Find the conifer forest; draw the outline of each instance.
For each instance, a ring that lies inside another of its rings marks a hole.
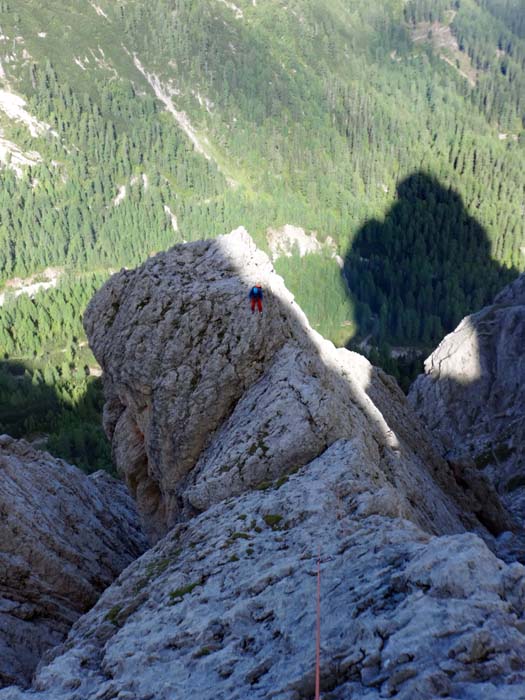
[[[97,4],[78,0],[0,0],[0,432],[27,438],[85,469],[112,468],[110,451],[101,426],[102,390],[97,364],[86,343],[81,317],[94,291],[116,270],[133,266],[178,243],[216,236],[244,225],[260,247],[268,251],[267,231],[290,224],[315,234],[323,252],[279,257],[274,263],[316,329],[335,343],[363,352],[397,378],[405,390],[421,368],[423,359],[464,316],[479,309],[525,268],[525,13],[522,0],[283,0],[220,2],[216,0],[101,0]],[[23,293],[23,285],[40,287],[34,294]]]

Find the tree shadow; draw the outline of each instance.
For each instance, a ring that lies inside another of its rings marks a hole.
[[[468,212],[460,195],[451,188],[444,186],[433,176],[421,171],[413,174],[402,181],[397,188],[397,199],[382,221],[371,219],[359,230],[345,258],[344,275],[355,304],[359,343],[352,348],[363,351],[389,371],[419,355],[420,361],[411,367],[411,373],[421,371],[423,356],[437,346],[444,336],[455,328],[462,318],[488,304],[498,292],[518,275],[518,270],[504,266],[493,259],[491,242],[487,231]]]
[[[86,378],[85,390],[74,402],[63,389],[66,379],[57,384],[27,363],[19,360],[1,360],[0,365],[0,433],[28,440],[38,449],[42,449],[77,466],[88,474],[102,467],[111,474],[116,475],[111,459],[110,447],[100,425],[103,402],[102,385],[100,378]]]

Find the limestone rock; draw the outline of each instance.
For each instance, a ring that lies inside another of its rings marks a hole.
[[[112,444],[115,461],[135,496],[146,527],[153,541],[167,532],[170,527],[224,499],[260,487],[302,467],[340,439],[353,439],[364,453],[360,479],[365,489],[374,487],[368,508],[382,510],[379,502],[387,492],[390,507],[431,533],[450,533],[480,526],[474,514],[482,509],[477,496],[458,487],[452,470],[437,454],[395,383],[357,354],[336,348],[313,331],[266,255],[257,249],[244,228],[218,239],[178,246],[147,261],[139,269],[118,273],[95,295],[85,315],[85,326],[93,350],[103,370],[106,395],[105,428]],[[265,290],[264,313],[250,314],[248,289],[259,281]],[[508,529],[508,519],[496,498],[494,532]]]
[[[326,241],[322,243],[318,240],[316,232],[307,233],[303,228],[295,226],[286,223],[283,227],[277,229],[273,228],[268,228],[266,234],[268,245],[273,263],[280,257],[291,257],[295,252],[301,257],[314,253],[321,254],[325,250],[329,251],[332,255],[332,257],[336,257],[336,247],[335,243],[331,237],[327,237]]]
[[[495,494],[489,518],[482,517],[489,493],[480,483],[473,490],[440,455],[394,381],[358,355],[337,349],[314,332],[269,262],[242,229],[218,240],[180,246],[110,280],[92,301],[84,322],[103,370],[106,390],[105,423],[118,465],[135,495],[152,538],[164,538],[126,569],[41,666],[29,693],[14,687],[0,691],[0,700],[172,700],[181,696],[209,700],[310,700],[314,693],[316,558],[320,546],[322,575],[322,700],[374,700],[394,696],[401,699],[516,700],[525,696],[525,567],[500,561],[485,544],[495,544],[487,528],[496,532],[506,527],[506,516]],[[246,293],[256,280],[266,291],[263,316],[249,314]]]
[[[439,441],[443,454],[455,465],[457,472],[469,468],[471,473],[482,473],[489,478],[517,518],[523,520],[525,491],[525,465],[523,448],[525,441],[525,274],[498,294],[492,305],[464,319],[455,331],[447,336],[425,363],[425,374],[420,376],[412,386],[409,397],[412,404]]]
[[[44,652],[62,641],[75,620],[95,603],[102,592],[130,562],[144,550],[145,542],[140,530],[133,503],[122,484],[101,471],[89,477],[74,467],[45,453],[34,450],[28,443],[0,436],[0,685],[29,682],[37,664]]]
[[[369,457],[359,439],[338,441],[284,483],[214,504],[204,513],[176,527],[152,549],[128,567],[89,613],[76,622],[65,644],[56,650],[54,659],[38,672],[31,695],[12,687],[0,692],[0,700],[99,700],[103,698],[172,700],[181,696],[207,700],[305,700],[314,696],[315,624],[317,551],[321,547],[322,649],[322,696],[324,700],[376,700],[394,696],[403,700],[434,700],[440,696],[464,700],[516,700],[525,697],[525,567],[516,563],[509,565],[497,559],[478,536],[470,533],[433,536],[402,517],[405,505],[392,488],[362,484],[362,474]]]

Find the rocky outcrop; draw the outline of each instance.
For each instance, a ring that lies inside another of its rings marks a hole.
[[[389,508],[432,533],[450,533],[481,526],[474,513],[482,510],[478,495],[463,490],[455,481],[453,471],[434,451],[395,382],[358,355],[335,347],[312,330],[265,254],[257,249],[245,230],[241,229],[215,240],[182,245],[148,260],[139,269],[116,274],[94,297],[85,315],[85,326],[94,352],[104,371],[106,398],[104,420],[117,466],[126,478],[152,539],[158,538],[176,523],[205,510],[217,502],[259,488],[304,466],[339,439],[353,439],[365,453],[360,477],[361,489],[388,495]],[[266,292],[264,313],[251,315],[247,297],[251,284],[261,282]],[[489,526],[495,534],[508,528],[508,519],[495,498]]]
[[[154,547],[127,568],[38,671],[30,694],[14,687],[0,691],[0,700],[171,700],[180,696],[207,700],[311,700],[314,693],[316,558],[321,549],[322,603],[322,691],[324,700],[374,700],[394,696],[402,700],[469,699],[516,700],[525,696],[525,567],[499,561],[477,532],[492,546],[494,539],[475,514],[482,514],[489,492],[469,489],[438,454],[394,381],[358,355],[337,349],[314,333],[268,261],[243,230],[217,240],[180,246],[145,263],[139,270],[118,273],[95,297],[86,315],[86,326],[104,374],[107,396],[105,423],[119,468],[132,489],[153,539],[167,532]],[[251,317],[246,296],[253,281],[260,281],[266,292],[264,313]],[[495,532],[506,527],[506,516],[494,494],[492,522],[482,517]]]
[[[273,228],[268,228],[266,234],[267,241],[272,260],[274,262],[281,257],[290,257],[295,254],[302,258],[306,255],[328,253],[339,262],[343,262],[337,254],[336,244],[330,236],[322,243],[318,240],[316,232],[307,233],[303,228],[287,224],[282,227],[277,229]]]
[[[118,578],[92,610],[75,624],[68,639],[48,665],[39,670],[31,695],[12,688],[0,692],[0,700],[137,700],[193,697],[202,700],[311,700],[314,695],[315,631],[317,552],[321,547],[321,686],[323,700],[377,700],[394,696],[401,700],[434,700],[441,697],[469,700],[516,700],[525,697],[525,568],[519,564],[506,565],[494,556],[479,537],[467,533],[436,537],[405,519],[393,491],[384,486],[368,490],[362,474],[369,468],[369,454],[359,439],[337,441],[320,456],[283,482],[211,506],[205,513],[177,527]]]
[[[28,683],[43,653],[63,640],[74,621],[97,601],[101,593],[131,561],[144,551],[145,542],[140,530],[133,503],[122,484],[101,471],[89,477],[73,467],[45,453],[34,450],[28,443],[0,436],[0,685],[15,683]]]
[[[420,376],[411,388],[409,399],[438,440],[443,453],[458,472],[466,472],[466,478],[481,472],[489,478],[517,518],[523,519],[523,505],[525,501],[525,465],[523,449],[525,442],[525,274],[499,294],[491,305],[464,319],[455,331],[446,337],[425,363],[425,374]]]

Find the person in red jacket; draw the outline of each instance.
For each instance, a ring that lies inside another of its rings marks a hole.
[[[261,285],[258,283],[252,287],[249,294],[249,298],[251,302],[251,312],[254,313],[256,305],[258,309],[259,313],[262,313],[263,307],[262,309],[263,291]]]

